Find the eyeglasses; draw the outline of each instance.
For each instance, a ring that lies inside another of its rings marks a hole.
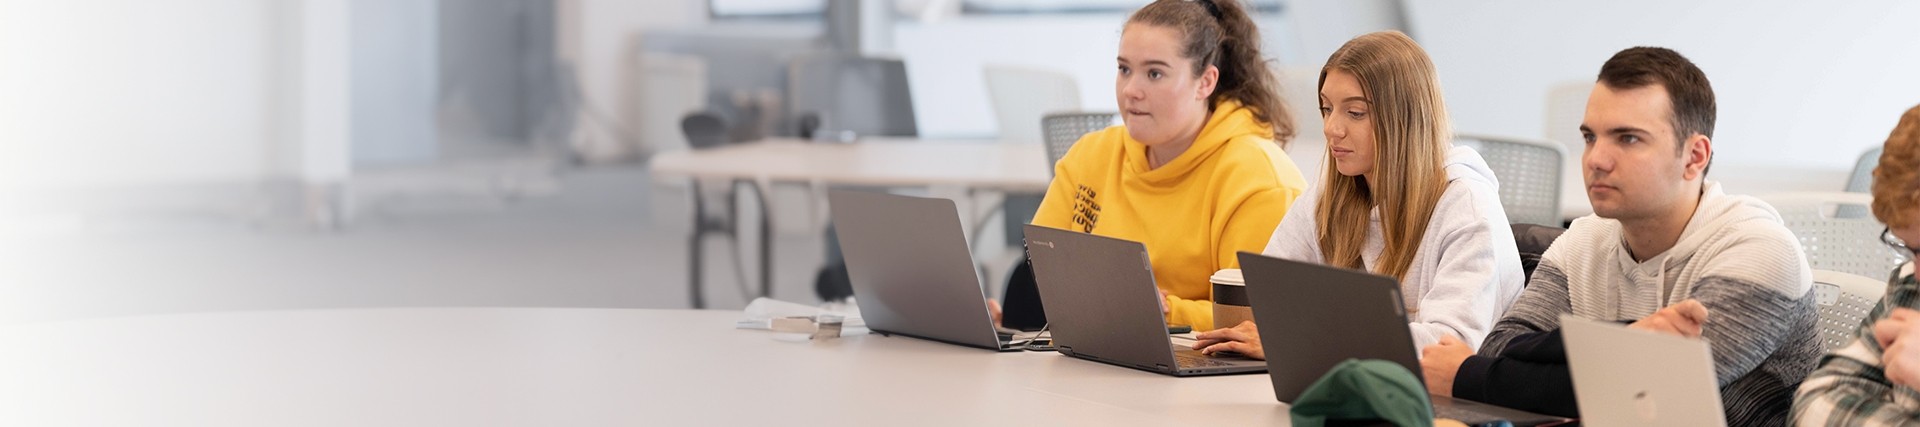
[[[1890,226],[1882,232],[1881,239],[1884,244],[1901,252],[1912,257],[1920,258],[1920,252],[1917,252],[1899,237],[1892,232]]]

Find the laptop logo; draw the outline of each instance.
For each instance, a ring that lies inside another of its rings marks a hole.
[[[1033,241],[1032,244],[1040,246],[1044,246],[1049,249],[1054,249],[1054,244],[1049,241]]]

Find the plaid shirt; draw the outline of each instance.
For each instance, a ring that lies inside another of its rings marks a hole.
[[[1883,350],[1873,335],[1872,326],[1878,320],[1885,319],[1894,308],[1920,309],[1920,287],[1912,273],[1908,272],[1891,281],[1886,295],[1855,332],[1856,339],[1845,347],[1837,348],[1823,358],[1820,365],[1803,383],[1795,400],[1793,411],[1796,426],[1871,426],[1920,425],[1920,393],[1911,388],[1891,384],[1883,372],[1881,359]]]

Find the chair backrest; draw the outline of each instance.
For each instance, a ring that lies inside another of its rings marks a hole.
[[[801,134],[837,136],[850,133],[854,136],[887,136],[910,137],[917,136],[917,126],[904,63],[901,59],[867,57],[843,54],[816,54],[797,57],[789,66],[788,109],[795,121],[811,122],[815,129],[800,129]]]
[[[1846,345],[1856,338],[1855,331],[1883,297],[1887,287],[1886,282],[1848,273],[1816,269],[1813,273],[1814,287],[1819,314],[1820,339],[1824,349],[1829,351]]]
[[[1045,115],[1042,120],[1049,172],[1078,140],[1086,134],[1113,126],[1118,113],[1106,112],[1089,112],[1087,113],[1057,113]]]
[[[1513,247],[1521,251],[1521,271],[1526,274],[1526,278],[1521,283],[1521,287],[1534,284],[1534,269],[1540,268],[1540,258],[1546,255],[1553,244],[1553,240],[1559,240],[1560,235],[1567,235],[1567,229],[1534,223],[1514,223],[1506,226],[1513,228]]]
[[[1872,171],[1877,167],[1884,148],[1876,147],[1862,154],[1858,159],[1849,179],[1846,189],[1847,192],[1864,193],[1871,193]]]
[[[998,124],[1000,140],[1021,143],[1038,143],[1044,140],[1041,119],[1048,113],[1079,110],[1081,101],[1076,79],[1070,74],[1043,70],[1003,66],[986,66],[983,72],[990,99]]]
[[[1590,79],[1563,82],[1550,87],[1547,97],[1545,112],[1545,127],[1542,137],[1549,141],[1557,142],[1566,149],[1567,157],[1562,163],[1562,170],[1567,171],[1560,190],[1564,198],[1562,208],[1572,212],[1585,213],[1590,212],[1590,202],[1586,196],[1583,174],[1582,155],[1585,148],[1583,136],[1578,129],[1584,119],[1586,104],[1595,82]]]
[[[1547,140],[1559,142],[1570,151],[1583,148],[1585,143],[1578,129],[1584,119],[1586,105],[1589,95],[1595,84],[1591,79],[1584,80],[1563,82],[1550,87],[1547,97],[1543,138]]]
[[[1473,148],[1483,157],[1497,178],[1501,202],[1510,223],[1538,224],[1558,227],[1563,222],[1560,213],[1560,194],[1562,178],[1562,163],[1566,155],[1563,148],[1552,142],[1511,138],[1467,135],[1457,135],[1454,144]]]
[[[1558,237],[1564,234],[1567,230],[1557,226],[1552,226],[1522,223],[1515,223],[1510,226],[1522,264],[1524,275],[1523,286],[1530,284],[1532,275],[1544,254]]]
[[[1832,192],[1770,194],[1760,197],[1779,212],[1786,226],[1800,240],[1811,268],[1849,273],[1866,277],[1883,277],[1905,261],[1904,256],[1879,240],[1884,226],[1871,216],[1863,214],[1872,201],[1871,195],[1855,193]]]
[[[713,113],[697,112],[686,115],[680,122],[681,129],[690,147],[697,150],[721,146],[727,143],[727,130],[724,121]]]

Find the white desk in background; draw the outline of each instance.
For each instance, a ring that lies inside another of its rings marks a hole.
[[[1266,375],[1175,378],[1044,353],[999,353],[902,337],[852,336],[820,343],[780,341],[772,332],[732,329],[739,311],[536,308],[396,308],[201,313],[56,322],[0,328],[0,415],[9,425],[374,426],[621,425],[993,425],[1287,425],[1287,406],[1275,401]]]
[[[796,139],[775,139],[725,146],[707,150],[686,150],[661,153],[650,159],[650,172],[655,175],[726,179],[745,179],[760,182],[817,182],[832,185],[885,186],[896,187],[947,185],[976,188],[1043,191],[1052,178],[1043,148],[1037,144],[1014,144],[989,141],[958,141],[903,138],[867,138],[851,143],[813,142]]]
[[[885,187],[957,187],[969,190],[1044,192],[1052,177],[1043,148],[1037,144],[1013,144],[988,141],[950,141],[904,138],[865,138],[853,143],[812,142],[798,139],[772,139],[702,150],[686,150],[661,153],[650,159],[649,170],[656,177],[722,180],[734,183],[750,183],[762,209],[760,233],[760,296],[771,296],[771,260],[765,192],[772,183],[791,182],[820,186],[843,185]],[[695,208],[694,231],[690,237],[689,272],[693,308],[704,308],[701,278],[704,236],[714,225],[706,224],[699,190],[691,191]]]

